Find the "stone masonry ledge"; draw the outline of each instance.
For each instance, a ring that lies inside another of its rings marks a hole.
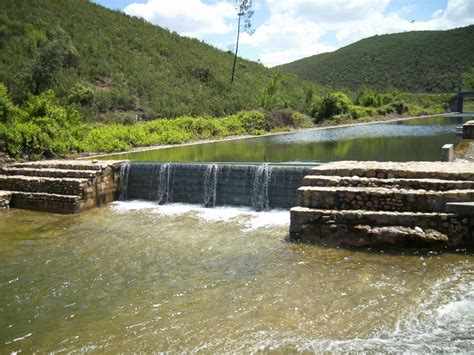
[[[86,184],[91,180],[84,178],[65,178],[43,177],[31,176],[15,175],[0,175],[0,180],[15,179],[22,180],[26,182],[39,182],[41,181],[54,183],[55,182],[62,181],[70,183],[81,184]]]
[[[312,168],[309,175],[325,175],[356,176],[374,178],[432,178],[452,180],[465,180],[474,181],[474,162],[406,162],[402,163],[396,162],[381,162],[365,161],[361,162],[355,161],[337,161]]]
[[[36,192],[52,193],[70,195],[82,195],[82,191],[93,184],[89,179],[59,178],[36,177],[30,176],[0,175],[0,189],[13,191]]]
[[[360,187],[378,187],[415,189],[434,190],[474,189],[474,181],[461,181],[437,179],[417,179],[399,178],[383,179],[362,177],[356,176],[348,177],[320,175],[309,175],[304,178],[303,185],[307,186]]]
[[[445,210],[445,206],[447,202],[463,202],[474,201],[474,190],[459,190],[437,191],[394,189],[375,187],[377,188],[354,187],[322,187],[304,186],[298,189],[298,199],[299,205],[304,207],[345,209],[349,210],[363,208],[369,210],[401,211],[436,212],[441,212]]]
[[[474,247],[474,218],[467,215],[461,215],[450,213],[429,213],[352,210],[344,210],[340,211],[323,209],[315,209],[300,207],[291,208],[290,237],[295,240],[299,240],[307,242],[326,242],[349,246],[381,246],[387,242],[391,244],[388,240],[382,241],[387,236],[381,235],[382,239],[376,243],[370,242],[360,244],[357,239],[353,240],[353,232],[360,226],[368,226],[372,229],[376,228],[391,227],[398,229],[406,227],[421,232],[425,235],[429,231],[439,235],[443,235],[448,238],[446,245],[453,247],[465,247],[470,248]],[[402,243],[397,246],[406,246]]]
[[[450,213],[426,212],[403,212],[381,211],[357,210],[341,210],[341,211],[329,209],[317,209],[305,207],[294,207],[290,210],[292,217],[292,222],[295,217],[300,222],[291,224],[292,231],[298,231],[305,225],[320,221],[325,221],[334,220],[343,222],[358,223],[362,220],[370,220],[381,226],[386,225],[403,225],[413,226],[413,221],[419,221],[421,225],[425,219],[429,223],[430,222],[436,220],[446,221],[450,218],[459,218],[458,214]]]
[[[91,160],[44,160],[46,161],[41,161],[21,163],[16,163],[9,165],[9,167],[18,168],[38,168],[42,169],[47,168],[61,169],[72,170],[102,170],[108,167],[113,166],[117,166],[125,162],[125,160],[109,160],[105,161]]]
[[[47,193],[41,193],[37,192],[33,193],[18,191],[11,191],[12,198],[17,198],[33,200],[55,201],[66,202],[76,202],[82,199],[80,196],[70,195],[53,194]]]
[[[29,176],[59,178],[81,178],[88,179],[96,177],[100,172],[96,170],[85,170],[67,169],[45,168],[21,168],[5,167],[2,169],[0,169],[0,174],[7,175],[16,175]]]
[[[12,194],[10,191],[0,191],[0,208],[5,208],[9,206],[10,201]]]
[[[452,203],[447,203],[446,207],[446,211],[448,212],[462,214],[474,215],[474,202],[456,202]]]

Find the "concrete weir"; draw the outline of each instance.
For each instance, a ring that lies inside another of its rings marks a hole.
[[[441,246],[474,248],[474,242],[474,163],[411,162],[407,163],[363,162],[345,161],[326,164],[312,169],[304,179],[303,186],[298,189],[298,206],[291,209],[290,237],[294,240],[333,245],[364,247],[382,247],[393,246],[400,247]]]
[[[200,204],[208,207],[228,205],[235,206],[249,206],[258,211],[267,210],[274,208],[289,208],[296,205],[296,190],[301,185],[303,178],[315,164],[303,164],[299,165],[285,164],[253,164],[231,163],[130,163],[122,166],[119,196],[121,200],[140,199],[150,200],[162,204],[174,202]]]

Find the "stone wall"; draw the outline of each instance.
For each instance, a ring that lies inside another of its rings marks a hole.
[[[360,188],[350,187],[341,189],[337,187],[301,187],[298,191],[298,205],[306,207],[315,207],[323,209],[344,209],[349,210],[354,209],[375,210],[379,211],[444,212],[446,203],[451,202],[465,202],[474,201],[474,190],[427,191],[423,189],[411,189],[369,188]]]
[[[8,165],[0,170],[0,190],[7,191],[11,197],[10,203],[11,207],[67,214],[79,212],[106,204],[116,200],[122,162],[74,161],[43,161]]]
[[[11,197],[11,193],[10,192],[0,191],[0,208],[5,208],[9,207]]]
[[[298,207],[291,210],[291,226],[290,233],[293,239],[307,242],[356,247],[384,247],[388,246],[403,247],[426,247],[435,245],[457,247],[461,246],[470,248],[474,248],[474,218],[470,216],[460,216],[455,214],[383,212],[378,211],[350,210],[339,211],[335,210],[314,210],[302,207]]]
[[[357,247],[425,247],[440,246],[474,248],[474,164],[466,162],[447,163],[439,162],[411,162],[405,163],[383,162],[355,162],[345,161],[325,164],[311,169],[309,175],[304,178],[304,184],[298,191],[298,207],[291,209],[290,237],[295,240],[313,243]]]

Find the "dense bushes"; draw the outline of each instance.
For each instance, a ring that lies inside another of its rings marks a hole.
[[[9,107],[8,112],[0,127],[0,138],[4,139],[7,143],[7,148],[10,154],[14,156],[22,155],[35,158],[44,156],[51,157],[64,155],[77,147],[77,142],[76,138],[80,130],[78,113],[69,107],[64,107],[60,105],[56,97],[52,91],[47,91],[37,96],[30,95],[22,107],[17,107],[13,105],[3,85],[0,84],[0,103],[5,113],[5,107]]]
[[[80,116],[72,106],[61,106],[53,91],[48,91],[36,96],[30,95],[21,107],[15,106],[4,86],[0,83],[0,139],[6,140],[8,152],[15,157],[34,158],[63,156],[73,152],[107,152],[120,151],[139,146],[182,143],[193,140],[248,134],[257,135],[274,130],[305,127],[311,124],[308,117],[289,110],[263,112],[259,111],[247,111],[221,118],[199,117],[185,117],[155,120],[132,124],[86,124],[80,121]],[[72,95],[79,98],[88,92],[82,88]]]
[[[449,109],[449,103],[453,96],[448,94],[414,94],[402,93],[393,88],[386,91],[377,91],[370,88],[364,87],[357,92],[354,96],[354,103],[345,92],[336,92],[328,94],[322,97],[311,97],[311,101],[308,105],[307,112],[317,124],[331,118],[336,118],[336,121],[355,119],[367,119],[375,116],[398,115],[410,115],[414,116],[424,114],[434,114],[447,112]]]
[[[109,125],[95,125],[87,133],[79,145],[82,151],[91,152],[101,151],[108,152],[124,150],[134,147],[164,144],[176,144],[198,139],[206,139],[245,134],[258,135],[274,130],[308,127],[310,120],[306,116],[290,111],[274,111],[265,113],[260,111],[248,111],[220,118],[199,117],[201,118],[185,117],[170,119],[161,119],[130,125],[113,124]]]
[[[246,110],[258,109],[274,71],[254,62],[239,58],[236,71],[236,81],[230,86],[233,59],[233,55],[215,48],[199,40],[188,38],[117,11],[112,11],[87,0],[45,0],[39,1],[17,0],[2,0],[2,10],[0,14],[0,79],[9,89],[15,103],[21,104],[30,92],[37,94],[48,89],[54,90],[62,104],[72,104],[87,122],[118,123],[169,117],[192,116],[223,116]],[[279,96],[270,95],[270,100],[262,105],[265,109],[286,108],[301,109],[304,88],[309,86],[316,92],[324,92],[320,86],[303,80],[292,74],[280,74],[276,82]]]

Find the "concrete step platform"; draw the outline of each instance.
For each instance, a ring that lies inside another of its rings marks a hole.
[[[451,180],[435,179],[422,179],[396,178],[388,179],[370,178],[355,176],[335,176],[313,175],[307,175],[303,181],[303,186],[314,186],[351,187],[380,187],[406,189],[418,189],[439,191],[443,191],[461,189],[474,189],[474,181]]]
[[[66,169],[44,168],[25,168],[5,167],[0,169],[0,175],[14,175],[31,176],[40,177],[63,178],[78,178],[91,179],[97,176],[100,173],[96,170],[84,170]]]
[[[423,178],[434,179],[455,180],[474,181],[474,162],[408,162],[404,163],[392,162],[374,162],[340,161],[321,165],[311,169],[309,175],[349,176],[350,177],[354,176],[383,179],[400,178],[413,178],[418,179]]]
[[[474,221],[456,214],[446,213],[428,213],[351,210],[341,210],[341,211],[300,207],[291,208],[291,216],[290,235],[291,239],[311,243],[359,247],[419,247],[442,246],[457,247],[461,245],[470,248],[474,247]]]
[[[355,210],[359,209],[379,211],[420,212],[444,212],[448,202],[463,202],[474,201],[474,190],[457,190],[439,191],[413,190],[377,187],[332,187],[304,186],[298,189],[298,205],[304,207],[324,209],[347,210]]]
[[[85,189],[91,185],[90,179],[64,178],[54,178],[29,176],[7,175],[0,175],[0,190],[31,192],[33,192],[66,195],[74,195],[82,197],[84,189]]]

